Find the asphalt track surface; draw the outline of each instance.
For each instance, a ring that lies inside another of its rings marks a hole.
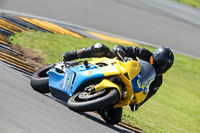
[[[0,133],[60,133],[76,133],[80,132],[85,133],[113,133],[117,132],[130,133],[130,130],[117,126],[111,126],[104,124],[103,120],[90,113],[81,113],[83,114],[76,113],[70,110],[64,105],[54,100],[48,95],[43,95],[32,90],[29,83],[29,79],[21,75],[17,72],[13,71],[13,69],[6,67],[0,62],[0,102]]]
[[[167,46],[175,50],[200,58],[200,41],[199,37],[200,33],[200,26],[195,23],[192,23],[192,21],[188,21],[192,15],[188,15],[184,17],[177,17],[178,12],[186,15],[185,10],[190,10],[186,8],[179,8],[179,6],[172,8],[167,7],[165,2],[170,0],[106,0],[61,0],[57,1],[41,0],[0,0],[0,9],[8,10],[40,16],[74,24],[80,26],[87,27],[105,32],[114,34],[150,43],[158,45],[162,45]],[[200,18],[198,11],[195,17],[191,18],[191,20],[196,17],[197,17]],[[197,21],[198,24],[198,18]]]

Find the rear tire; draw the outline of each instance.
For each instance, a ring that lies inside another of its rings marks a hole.
[[[34,73],[32,77],[31,78],[30,82],[31,86],[34,90],[39,92],[42,93],[48,93],[50,92],[49,87],[49,78],[47,72],[48,70],[52,68],[53,64],[50,65],[40,69]]]
[[[68,99],[67,106],[72,110],[77,112],[81,112],[92,111],[99,110],[101,108],[111,105],[117,101],[118,99],[119,101],[119,94],[117,90],[113,88],[109,90],[104,91],[106,92],[102,94],[101,95],[91,99],[84,100],[82,101],[79,97],[79,95],[83,92],[79,92],[74,95]]]

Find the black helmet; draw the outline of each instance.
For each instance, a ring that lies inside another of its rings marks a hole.
[[[156,49],[154,52],[152,57],[153,59],[152,63],[156,69],[157,76],[158,75],[160,75],[164,73],[173,65],[174,59],[174,55],[172,51],[167,47],[163,47]]]

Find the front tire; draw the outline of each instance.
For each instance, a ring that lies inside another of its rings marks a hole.
[[[79,92],[74,95],[68,99],[67,105],[70,109],[74,111],[79,112],[94,111],[107,106],[111,105],[117,101],[118,99],[119,101],[119,94],[117,90],[113,88],[112,89],[108,89],[108,91],[106,88],[105,92],[99,95],[94,98],[94,97],[90,99],[87,99],[83,100],[78,97],[84,92]]]
[[[52,68],[53,64],[47,66],[43,68],[42,68],[35,72],[31,78],[30,82],[31,86],[34,90],[39,92],[42,93],[48,93],[50,92],[48,82],[49,84],[49,78],[47,72],[48,70]]]

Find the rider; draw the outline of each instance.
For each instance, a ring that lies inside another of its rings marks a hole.
[[[172,51],[169,48],[165,47],[161,47],[157,49],[152,53],[148,50],[144,48],[134,47],[127,47],[119,45],[115,45],[112,53],[108,47],[101,43],[96,43],[90,47],[81,49],[82,50],[76,50],[68,52],[63,54],[63,60],[64,62],[77,59],[79,58],[100,57],[105,57],[112,58],[119,55],[116,53],[118,53],[123,57],[129,57],[133,59],[137,59],[135,58],[137,57],[152,64],[156,71],[156,77],[152,83],[150,84],[149,91],[145,100],[142,102],[138,104],[132,105],[130,106],[132,111],[135,111],[144,103],[157,92],[162,83],[162,74],[163,74],[173,65],[174,59],[174,55]],[[117,123],[122,120],[121,119],[122,112],[122,108],[117,108],[119,109],[108,110],[108,115],[110,112],[111,118],[110,123],[113,124]],[[106,116],[100,112],[100,113],[104,118]]]

